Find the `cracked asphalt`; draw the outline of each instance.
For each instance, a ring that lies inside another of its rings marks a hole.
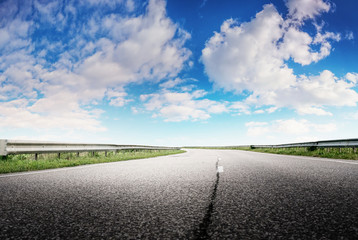
[[[228,150],[209,150],[189,149],[187,153],[149,159],[100,164],[54,170],[49,170],[26,173],[0,175],[0,239],[358,239],[358,162],[277,155]],[[218,166],[225,171],[217,171]]]

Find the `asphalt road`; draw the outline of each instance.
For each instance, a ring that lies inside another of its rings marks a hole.
[[[187,153],[150,159],[136,160],[114,163],[90,165],[79,167],[14,174],[0,175],[0,239],[358,239],[358,162],[265,154],[251,152],[224,150],[188,150]]]

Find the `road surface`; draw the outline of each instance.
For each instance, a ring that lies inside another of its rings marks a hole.
[[[267,154],[230,150],[207,150],[189,149],[187,153],[141,160],[137,160],[24,173],[0,175],[0,239],[358,239],[358,162]]]

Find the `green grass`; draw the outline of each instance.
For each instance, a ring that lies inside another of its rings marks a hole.
[[[259,149],[260,148],[253,149],[249,147],[193,147],[191,148],[210,149],[233,150],[239,150],[252,151],[266,153],[281,154],[288,155],[305,156],[325,158],[344,159],[354,160],[358,160],[358,149],[355,153],[352,148],[342,148],[341,150],[338,148],[330,148],[329,150],[325,148],[310,149],[306,148],[288,148],[284,149],[284,148],[271,149],[267,148]]]
[[[121,151],[116,154],[112,152],[108,152],[106,157],[104,153],[100,153],[96,152],[94,156],[88,153],[82,153],[79,157],[74,153],[63,153],[59,159],[57,154],[41,154],[38,156],[38,160],[34,160],[34,154],[9,155],[6,157],[0,160],[0,173],[8,173],[28,171],[48,169],[77,166],[82,165],[100,163],[122,161],[127,160],[148,158],[167,155],[182,153],[186,151],[180,150],[143,150],[139,151],[125,150],[126,151]]]
[[[340,150],[337,148],[333,148],[328,150],[323,148],[319,148],[314,150],[309,150],[306,148],[289,148],[285,149],[249,149],[247,150],[258,152],[268,153],[281,154],[289,155],[306,156],[325,158],[344,159],[354,160],[358,160],[358,152],[353,152],[355,151],[351,148],[343,148]]]

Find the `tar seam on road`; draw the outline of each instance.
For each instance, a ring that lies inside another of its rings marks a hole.
[[[214,208],[214,203],[216,198],[217,190],[219,182],[220,174],[218,170],[216,174],[216,179],[215,183],[210,199],[210,203],[206,209],[206,213],[201,223],[200,223],[199,227],[195,232],[194,239],[210,239],[210,237],[208,234],[208,229],[211,223],[212,219],[211,219]],[[220,159],[218,158],[217,162],[216,163],[216,169],[218,169],[218,164]]]

